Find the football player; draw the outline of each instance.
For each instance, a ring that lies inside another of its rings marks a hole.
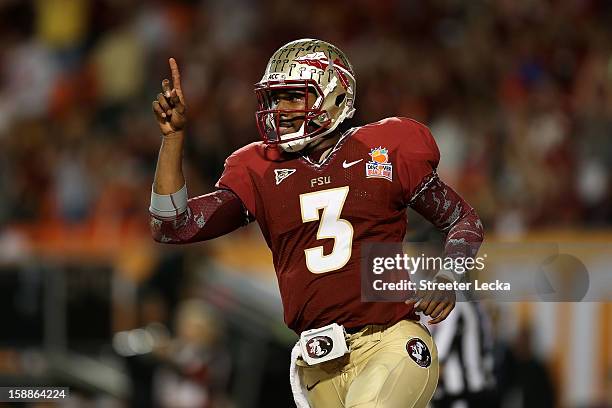
[[[445,320],[455,305],[453,292],[420,292],[406,303],[362,302],[360,285],[361,243],[368,242],[402,243],[407,228],[405,214],[409,205],[446,234],[445,249],[446,256],[473,256],[483,238],[482,225],[474,210],[435,175],[440,153],[428,128],[412,119],[394,117],[347,130],[341,124],[355,112],[356,83],[353,68],[344,53],[327,42],[305,38],[285,44],[271,56],[261,80],[254,86],[260,108],[256,113],[257,128],[262,140],[239,149],[226,159],[225,169],[212,193],[189,199],[181,164],[187,108],[176,61],[170,58],[172,84],[165,78],[153,108],[163,136],[152,191],[150,211],[153,238],[163,243],[188,243],[215,238],[256,220],[272,253],[283,304],[285,323],[301,337],[292,354],[300,386],[293,384],[296,405],[316,407],[425,407],[432,396],[438,379],[437,351],[429,331],[419,323],[418,311],[431,317],[430,324]],[[323,356],[339,354],[326,362]],[[313,337],[312,331],[327,335]],[[435,278],[446,280],[448,275]]]

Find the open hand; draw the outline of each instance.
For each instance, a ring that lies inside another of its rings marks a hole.
[[[163,135],[166,135],[183,130],[186,122],[186,106],[180,82],[180,74],[178,66],[174,58],[169,59],[172,76],[172,88],[168,79],[163,79],[162,84],[162,93],[157,94],[157,98],[152,104],[153,110]]]

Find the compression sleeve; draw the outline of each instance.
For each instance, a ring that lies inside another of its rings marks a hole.
[[[239,198],[230,190],[220,189],[211,193],[189,199],[186,203],[186,208],[168,216],[164,216],[158,211],[150,210],[150,223],[152,236],[155,241],[163,243],[182,244],[207,240],[215,238],[233,231],[239,227],[247,224],[253,220]],[[179,203],[178,207],[182,207]]]
[[[441,181],[435,172],[433,172],[421,182],[409,204],[417,212],[430,222],[445,235],[444,251],[446,257],[475,257],[484,237],[483,225],[475,210],[466,202],[450,187]]]

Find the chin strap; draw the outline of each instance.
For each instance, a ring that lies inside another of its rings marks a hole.
[[[282,139],[291,139],[304,136],[305,124],[305,120],[301,126],[299,130],[295,132],[280,136],[279,137],[281,141],[279,144],[283,150],[293,152],[301,150],[303,147],[298,149],[294,149],[294,145],[295,146],[303,142],[305,140],[301,139],[284,143],[282,143]]]

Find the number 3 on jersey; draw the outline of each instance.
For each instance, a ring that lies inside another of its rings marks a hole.
[[[353,226],[346,220],[340,218],[343,207],[349,191],[349,186],[302,194],[300,196],[300,209],[303,223],[321,220],[316,236],[318,240],[325,239],[334,239],[333,249],[330,254],[324,255],[322,246],[304,249],[307,268],[313,273],[327,273],[341,268],[349,261],[352,251]],[[323,210],[319,219],[319,209]]]

